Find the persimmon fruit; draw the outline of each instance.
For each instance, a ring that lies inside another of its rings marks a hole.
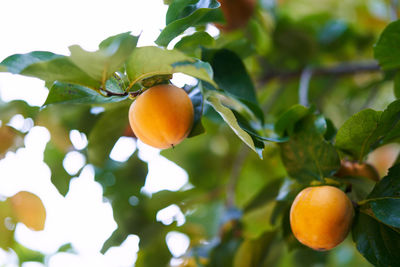
[[[352,203],[345,193],[336,187],[324,185],[325,186],[309,187],[304,189],[297,195],[291,207],[290,214],[290,223],[292,231],[297,240],[303,244],[315,250],[323,251],[332,249],[341,243],[346,237],[350,229],[354,213]]]
[[[337,177],[346,177],[350,176],[357,177],[365,177],[374,181],[377,182],[381,179],[378,172],[375,168],[375,167],[368,163],[361,163],[344,160],[341,161],[341,166],[340,168],[335,175]]]
[[[193,124],[194,116],[194,112],[193,105],[187,93],[182,89],[173,85],[165,84],[161,84],[150,88],[140,95],[137,98],[131,105],[129,112],[129,121],[132,129],[136,136],[143,142],[155,148],[164,149],[173,147],[185,139],[189,134]]]
[[[26,191],[21,191],[16,194],[10,198],[12,208],[17,220],[21,222],[31,229],[35,231],[40,231],[44,229],[45,222],[46,218],[46,211],[44,206],[40,198],[34,194]]]
[[[221,5],[221,9],[227,23],[223,25],[215,25],[220,29],[224,31],[231,31],[245,26],[253,14],[256,4],[256,0],[218,0]]]

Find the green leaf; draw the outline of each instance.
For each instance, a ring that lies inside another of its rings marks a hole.
[[[167,25],[160,34],[155,42],[160,46],[166,46],[176,37],[182,33],[188,28],[202,25],[206,24],[210,22],[224,22],[223,16],[219,8],[219,3],[215,0],[210,1],[197,1],[198,3],[189,8],[185,10],[183,5],[183,1],[179,1],[175,4],[170,4],[172,5],[168,8],[172,11],[168,11],[167,20]],[[187,2],[187,6],[195,2],[193,1]],[[186,13],[184,17],[182,17],[183,13],[182,12]]]
[[[201,121],[203,110],[203,103],[204,101],[203,96],[200,90],[198,89],[194,89],[193,91],[189,93],[189,96],[192,102],[194,109],[194,120],[192,129],[188,136],[188,138],[196,136],[201,134],[205,132],[205,130],[203,126]]]
[[[256,239],[266,232],[276,229],[276,225],[272,225],[271,219],[275,206],[275,202],[271,201],[272,202],[268,202],[262,206],[251,210],[245,213],[242,218],[243,228],[244,226],[243,233],[244,237],[251,239]]]
[[[11,247],[15,241],[14,240],[15,225],[12,225],[13,221],[15,224],[16,220],[13,214],[12,207],[10,201],[0,201],[0,237],[1,235],[0,242],[0,248],[7,250]],[[10,218],[12,219],[10,222]]]
[[[368,197],[370,199],[380,198],[387,197],[400,197],[400,181],[398,178],[400,175],[400,164],[396,164],[396,165],[389,169],[389,171],[388,175],[383,178],[375,187]]]
[[[68,57],[57,57],[50,60],[45,61],[41,61],[30,65],[20,71],[19,74],[38,78],[43,80],[49,83],[56,81],[77,84],[89,87],[95,89],[100,87],[101,82],[91,77],[86,73],[79,68],[73,63],[72,63]]]
[[[200,1],[198,0],[174,0],[169,6],[166,16],[166,23],[167,25],[176,20],[186,16],[190,14],[196,9],[196,5],[195,4]]]
[[[201,47],[203,47],[212,46],[215,42],[214,38],[211,36],[206,32],[195,32],[195,33],[189,36],[187,36],[183,37],[180,41],[175,44],[174,49],[177,49],[183,52],[188,55],[196,57],[201,57]]]
[[[96,123],[89,136],[88,151],[88,158],[89,162],[95,164],[93,165],[101,166],[105,163],[108,158],[111,151],[116,142],[122,135],[125,129],[129,124],[128,119],[128,112],[131,101],[126,101],[104,112],[101,117]]]
[[[70,46],[69,49],[71,53],[70,59],[75,65],[81,69],[91,77],[97,81],[99,81],[103,84],[121,67],[135,48],[138,40],[138,37],[132,35],[129,32],[110,37],[102,42],[98,51],[92,52],[85,51],[79,45]]]
[[[261,158],[262,156],[262,151],[263,147],[256,147],[254,142],[251,136],[239,126],[238,122],[232,110],[224,106],[221,102],[216,96],[212,95],[210,95],[207,99],[207,101],[220,115],[224,120],[231,128],[235,133],[243,142],[257,153]]]
[[[320,132],[319,133],[315,126],[315,115],[310,115],[298,122],[288,142],[279,144],[281,148],[281,156],[284,164],[289,175],[299,181],[299,182],[307,184],[314,180],[318,180],[322,181],[325,177],[330,177],[340,168],[340,159],[338,154],[333,145],[325,140]]]
[[[400,163],[390,168],[388,175],[383,178],[375,187],[366,199],[361,203],[369,203],[376,218],[387,225],[395,227],[400,228],[400,182],[398,178],[400,175]]]
[[[376,218],[388,225],[393,227],[400,228],[400,197],[396,198],[382,199],[372,201],[370,204]]]
[[[364,110],[354,115],[345,122],[339,130],[336,137],[336,147],[351,155],[358,160],[362,160],[365,155],[369,153],[371,149],[390,142],[400,137],[400,100],[396,100],[389,105],[383,112],[376,111],[369,109]]]
[[[176,50],[166,50],[161,48],[148,46],[150,47],[141,47],[134,50],[127,62],[127,74],[131,81],[131,86],[143,79],[157,75],[163,75],[177,73],[183,73],[192,76],[210,83],[215,84],[212,79],[212,70],[208,63],[205,63],[187,56],[181,52]]]
[[[303,118],[311,112],[310,109],[298,104],[292,106],[289,110],[282,114],[276,122],[274,128],[275,132],[279,135],[284,136],[286,131],[289,135],[290,134],[292,133],[295,125],[299,120]]]
[[[49,167],[51,171],[51,181],[57,189],[61,195],[65,196],[69,189],[69,184],[72,177],[66,172],[63,166],[63,161],[65,157],[66,152],[62,151],[58,148],[50,141],[46,146],[44,153],[44,161]]]
[[[44,263],[45,255],[37,251],[32,250],[16,242],[14,242],[14,244],[12,248],[18,256],[19,264],[21,264],[27,262],[39,262]]]
[[[36,51],[25,54],[16,54],[8,57],[1,62],[0,66],[7,69],[3,71],[7,71],[10,72],[14,74],[19,74],[28,66],[38,62],[47,61],[58,58],[63,57],[62,55],[58,55],[50,52],[40,51]]]
[[[107,103],[118,102],[126,99],[127,96],[122,97],[118,96],[105,97],[101,95],[97,92],[89,88],[83,86],[59,82],[55,82],[51,88],[47,98],[43,105],[45,106],[51,104],[88,104]]]
[[[256,117],[263,123],[264,119],[263,113],[258,104],[254,85],[241,59],[233,52],[227,49],[211,50],[203,49],[203,53],[202,60],[209,62],[213,69],[214,75],[214,79],[220,89],[224,90],[228,95],[233,97],[240,101],[244,105],[253,112]]]
[[[384,70],[388,70],[393,69],[400,67],[400,20],[391,23],[385,28],[380,37],[377,43],[374,48],[374,56],[379,62],[381,66]]]
[[[366,109],[356,114],[351,117],[340,127],[336,136],[336,147],[346,152],[352,156],[357,159],[362,159],[369,151],[370,147],[376,140],[374,133],[378,127],[381,113],[371,109]]]
[[[380,267],[393,266],[397,266],[400,261],[400,254],[398,253],[400,250],[400,233],[381,223],[380,223],[368,215],[360,212],[353,225],[353,231],[352,229],[353,238],[360,253],[370,262],[374,265]]]

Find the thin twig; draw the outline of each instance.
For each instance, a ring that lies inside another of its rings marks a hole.
[[[313,71],[311,67],[306,67],[302,72],[300,77],[299,88],[299,103],[302,105],[307,107],[309,105],[308,100],[309,85],[311,78],[313,74]]]
[[[106,97],[118,96],[121,97],[128,96],[128,95],[133,98],[138,96],[139,95],[143,92],[142,90],[138,90],[133,92],[128,92],[118,93],[109,91],[105,89],[99,89],[103,92],[104,92]]]
[[[359,73],[372,72],[376,72],[381,70],[377,62],[375,61],[364,61],[360,62],[356,62],[342,63],[338,65],[326,67],[313,67],[313,76],[339,76],[350,75]],[[270,80],[277,79],[285,81],[293,79],[296,79],[302,75],[303,69],[299,70],[290,71],[272,70],[267,70],[265,74],[261,77],[260,82],[262,84],[268,83]]]

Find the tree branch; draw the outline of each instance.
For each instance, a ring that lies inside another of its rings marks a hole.
[[[309,87],[310,81],[313,74],[313,69],[310,67],[306,67],[302,72],[300,77],[299,92],[299,103],[302,105],[307,107],[309,105],[308,101],[308,97]]]
[[[364,61],[362,62],[355,62],[343,63],[338,65],[326,67],[319,67],[313,68],[312,76],[340,76],[358,74],[356,73],[376,72],[381,71],[380,67],[376,61]],[[299,70],[291,71],[267,70],[265,74],[259,79],[260,84],[264,84],[274,79],[278,79],[282,81],[286,81],[299,78],[303,72],[303,69]]]

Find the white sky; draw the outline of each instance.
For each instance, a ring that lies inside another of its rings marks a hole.
[[[70,185],[70,190],[65,198],[61,196],[50,182],[50,169],[43,162],[43,150],[50,137],[49,132],[44,127],[33,127],[25,139],[25,146],[15,153],[9,152],[6,158],[0,161],[0,196],[10,196],[20,190],[27,190],[33,192],[42,198],[47,211],[45,231],[34,232],[21,224],[17,224],[16,237],[23,245],[49,254],[55,253],[59,246],[69,242],[79,254],[59,253],[47,258],[46,265],[56,267],[69,266],[108,266],[131,266],[135,260],[139,239],[132,235],[119,247],[110,249],[104,256],[99,253],[103,243],[117,227],[112,217],[112,210],[110,205],[102,201],[102,188],[94,179],[93,168],[89,165],[85,166],[79,178],[73,178]],[[1,14],[0,19],[0,61],[12,54],[43,50],[68,55],[68,46],[77,44],[88,50],[96,50],[100,41],[112,35],[128,31],[136,35],[141,34],[139,45],[154,45],[154,41],[165,24],[165,13],[167,9],[162,0],[115,0],[111,1],[91,0],[15,0],[11,1],[0,1]],[[150,172],[143,192],[150,194],[163,189],[177,190],[189,181],[186,172],[179,167],[160,156],[159,152],[139,142],[141,157],[149,162]],[[48,92],[41,80],[15,75],[0,73],[0,95],[3,100],[23,99],[32,105],[43,105]],[[137,146],[131,139],[121,139],[111,154],[115,160],[125,161]],[[175,256],[181,255],[187,248],[189,240],[182,234],[174,232],[168,235],[168,245]],[[84,166],[86,159],[78,152],[70,152],[64,162],[65,169],[72,174]],[[171,206],[157,214],[157,219],[168,225],[174,217],[181,225],[185,219],[177,206]],[[15,255],[0,250],[0,266],[18,266]],[[69,135],[77,150],[82,149],[87,145],[86,137],[75,130]],[[17,116],[12,123],[18,128],[24,125],[23,117]],[[35,267],[43,265],[34,263],[22,265],[26,267]],[[178,245],[173,247],[174,239]],[[29,125],[29,121],[25,121],[25,126]]]

